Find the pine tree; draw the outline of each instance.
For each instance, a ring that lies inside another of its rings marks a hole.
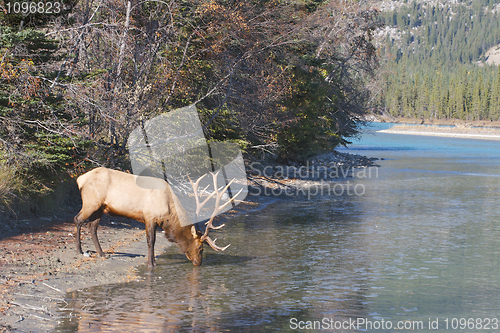
[[[78,117],[78,110],[71,105],[65,105],[63,101],[64,94],[56,80],[61,79],[60,83],[63,83],[64,74],[59,73],[60,64],[67,50],[58,52],[59,42],[46,34],[47,16],[42,14],[34,14],[26,16],[0,11],[0,168],[7,168],[14,176],[19,187],[11,194],[17,196],[17,200],[22,201],[29,196],[35,197],[49,191],[73,171],[84,164],[85,150],[91,143],[77,135],[84,123]],[[5,198],[0,197],[1,204],[5,205]],[[29,209],[37,209],[38,205],[32,205]],[[61,11],[59,19],[67,13]]]
[[[489,112],[489,116],[490,120],[500,120],[500,67],[498,67],[496,73],[496,79],[493,84],[490,102]]]

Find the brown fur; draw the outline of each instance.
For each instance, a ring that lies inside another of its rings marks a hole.
[[[180,204],[177,197],[172,191],[168,183],[160,179],[147,177],[141,177],[141,179],[156,184],[158,189],[147,189],[136,184],[137,176],[119,171],[99,167],[84,174],[77,179],[77,183],[80,190],[82,201],[82,208],[74,219],[76,226],[76,248],[78,253],[82,254],[80,235],[81,226],[88,218],[93,241],[99,255],[104,256],[97,237],[97,228],[103,213],[122,216],[134,219],[145,224],[148,247],[148,266],[155,267],[154,248],[156,236],[156,228],[159,227],[163,229],[168,240],[177,243],[180,248],[192,262],[196,266],[201,265],[202,259],[203,243],[186,213]],[[183,221],[186,226],[182,227],[180,221]]]

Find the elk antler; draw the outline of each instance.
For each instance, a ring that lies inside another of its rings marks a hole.
[[[235,199],[244,189],[240,189],[240,191],[226,202],[224,204],[220,205],[221,198],[228,189],[235,179],[232,179],[226,186],[218,187],[217,182],[217,178],[220,170],[215,173],[210,172],[213,179],[214,191],[209,195],[200,203],[200,198],[205,192],[210,185],[209,185],[202,190],[200,195],[198,192],[198,188],[199,182],[203,179],[206,174],[201,177],[195,182],[194,182],[188,177],[194,192],[196,204],[196,216],[198,217],[200,213],[202,208],[208,201],[210,199],[215,195],[215,205],[214,210],[210,218],[206,224],[206,228],[204,233],[201,238],[202,241],[206,241],[213,250],[218,251],[224,251],[230,244],[222,248],[215,244],[216,239],[212,240],[208,235],[210,229],[216,230],[221,228],[225,225],[223,224],[214,228],[213,224],[214,217],[227,206],[232,203]]]

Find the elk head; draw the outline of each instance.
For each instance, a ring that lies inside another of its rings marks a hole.
[[[202,262],[203,246],[203,241],[201,240],[202,234],[198,231],[194,225],[189,226],[191,227],[185,227],[187,233],[189,229],[190,235],[182,239],[189,239],[190,241],[179,242],[178,246],[179,245],[181,249],[185,254],[188,260],[192,261],[195,266],[200,266]]]

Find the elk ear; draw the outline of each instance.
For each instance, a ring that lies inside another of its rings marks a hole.
[[[196,228],[194,225],[192,225],[191,230],[191,232],[193,236],[195,239],[199,238]]]

